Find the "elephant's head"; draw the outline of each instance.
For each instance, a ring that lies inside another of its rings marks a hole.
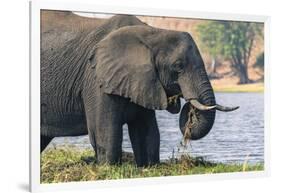
[[[158,29],[147,26],[132,26],[122,28],[110,34],[98,44],[95,50],[94,64],[97,77],[101,87],[105,93],[122,96],[129,99],[133,102],[146,108],[159,110],[164,109],[172,113],[178,113],[180,110],[180,96],[186,100],[187,104],[184,108],[185,115],[181,115],[181,122],[185,122],[192,120],[192,125],[188,131],[190,139],[198,139],[204,137],[210,130],[214,122],[216,110],[228,111],[236,109],[221,106],[216,104],[214,93],[205,70],[203,61],[196,45],[192,38],[188,33]],[[183,134],[186,134],[186,127],[181,126]]]

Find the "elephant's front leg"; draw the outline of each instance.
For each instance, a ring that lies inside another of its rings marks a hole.
[[[134,152],[136,162],[139,167],[156,164],[159,163],[160,136],[159,131],[155,115],[155,111],[151,110],[145,110],[140,113],[137,117],[135,121],[128,123],[129,133],[130,138]]]
[[[97,120],[96,131],[96,136],[95,134],[96,142],[96,147],[98,162],[100,163],[117,164],[121,163],[122,153],[122,137],[123,139],[122,127],[121,125],[111,120],[111,116],[106,120],[102,120],[104,119]]]
[[[86,105],[86,114],[88,131],[90,140],[92,145],[95,149],[98,163],[102,163],[115,164],[121,163],[122,151],[122,140],[123,136],[121,120],[121,115],[119,106],[110,96],[104,95],[99,102],[94,105]]]

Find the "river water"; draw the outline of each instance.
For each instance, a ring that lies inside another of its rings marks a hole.
[[[230,106],[241,106],[237,111],[225,113],[217,111],[216,118],[213,128],[207,136],[202,139],[195,141],[191,141],[185,148],[180,145],[182,139],[182,135],[179,129],[179,114],[175,115],[171,114],[166,111],[158,111],[156,112],[158,124],[160,131],[161,140],[160,149],[160,158],[163,160],[176,156],[175,157],[187,152],[194,156],[199,156],[211,161],[226,163],[243,163],[246,159],[248,163],[259,163],[264,162],[264,97],[263,93],[216,93],[216,99],[219,104]],[[88,138],[88,136],[83,136],[79,137],[60,137],[53,140],[49,146],[50,149],[55,146],[66,145],[75,146],[81,148],[91,148]],[[123,151],[133,152],[131,146],[126,125],[125,124],[123,131],[124,135],[123,140]]]

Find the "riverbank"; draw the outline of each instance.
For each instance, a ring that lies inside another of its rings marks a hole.
[[[264,92],[264,84],[262,83],[253,83],[251,84],[243,84],[239,85],[237,84],[233,85],[229,85],[225,84],[226,85],[220,84],[212,84],[213,88],[215,92]]]
[[[65,148],[59,148],[57,149],[48,149],[44,151],[41,157],[41,183],[53,183],[77,181],[84,181],[103,180],[116,179],[135,178],[148,177],[171,176],[181,175],[202,174],[233,172],[260,171],[263,170],[263,164],[249,165],[245,162],[244,164],[225,164],[208,162],[201,158],[193,158],[187,155],[183,156],[179,159],[170,159],[158,165],[146,168],[137,168],[134,163],[132,154],[128,153],[123,153],[123,164],[118,166],[100,165],[96,165],[93,150],[84,150]]]

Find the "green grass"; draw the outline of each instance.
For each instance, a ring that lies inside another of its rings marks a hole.
[[[95,163],[95,157],[92,150],[84,150],[65,148],[59,148],[55,149],[49,149],[44,152],[41,157],[41,183],[53,183],[77,181],[88,181],[97,180],[118,179],[149,177],[168,176],[185,175],[196,174],[208,174],[217,173],[234,172],[257,171],[263,170],[263,164],[249,165],[245,163],[243,164],[235,164],[229,165],[218,163],[213,163],[206,161],[201,158],[193,158],[187,155],[183,156],[179,159],[171,159],[161,163],[161,164],[145,168],[138,168],[134,163],[132,154],[127,153],[123,153],[123,161],[122,165],[99,165]]]

